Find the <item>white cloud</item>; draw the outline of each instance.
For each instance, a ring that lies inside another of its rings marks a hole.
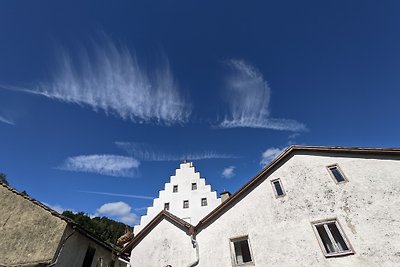
[[[145,70],[139,63],[135,55],[124,46],[114,44],[109,38],[105,37],[100,40],[103,44],[81,50],[81,54],[74,57],[64,51],[60,52],[59,59],[59,64],[52,81],[39,83],[35,89],[26,89],[4,86],[8,89],[42,95],[52,99],[74,104],[90,106],[96,111],[102,110],[107,114],[111,114],[140,123],[150,123],[170,125],[183,123],[187,121],[191,109],[187,99],[183,97],[179,90],[167,60],[156,69],[152,71]]]
[[[0,122],[1,122],[11,125],[15,125],[15,124],[11,119],[3,117],[4,116],[0,116]]]
[[[217,159],[238,158],[236,155],[223,154],[211,151],[207,151],[198,153],[186,153],[178,155],[176,154],[169,154],[158,150],[149,145],[141,143],[129,142],[116,142],[116,145],[124,150],[132,156],[143,161],[171,161],[192,160]]]
[[[115,196],[131,198],[142,199],[150,200],[155,199],[152,197],[139,195],[125,194],[112,193],[106,192],[87,191],[82,191],[81,190],[77,191],[77,192],[93,194],[104,195],[111,196]]]
[[[131,157],[128,157],[116,155],[80,155],[82,156],[71,157],[67,158],[61,167],[58,167],[63,170],[83,172],[87,172],[96,173],[103,175],[115,176],[126,177],[133,177],[140,164],[137,160]]]
[[[115,202],[107,203],[101,206],[101,207],[97,209],[96,216],[103,215],[112,217],[119,221],[120,221],[128,225],[131,225],[137,222],[137,216],[133,213],[131,212],[131,208],[127,203],[123,202],[119,201],[121,202]]]
[[[235,171],[236,167],[234,166],[230,166],[226,168],[225,168],[222,173],[222,176],[225,178],[231,178],[235,176]]]
[[[267,149],[262,153],[262,159],[261,157],[260,165],[266,165],[276,158],[276,157],[284,151],[284,149],[281,149],[272,147]]]
[[[298,131],[306,131],[307,129],[305,124],[289,119],[285,119],[271,118],[269,106],[270,100],[271,90],[261,73],[258,69],[240,60],[230,60],[228,63],[232,70],[232,75],[227,79],[226,96],[228,100],[229,112],[225,119],[217,126],[221,128],[233,128],[240,127],[261,128],[277,130]]]

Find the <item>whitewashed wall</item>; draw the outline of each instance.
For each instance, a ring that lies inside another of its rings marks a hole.
[[[278,169],[266,180],[240,201],[197,235],[200,248],[200,262],[198,266],[232,266],[230,246],[230,238],[248,235],[254,260],[255,266],[400,266],[400,161],[368,158],[359,158],[310,155],[295,155]],[[311,221],[332,218],[337,218],[355,251],[354,255],[337,258],[325,258],[319,246],[311,225]],[[348,184],[336,184],[328,173],[326,166],[334,163],[338,164],[349,180]],[[284,198],[275,198],[270,180],[274,178],[281,178],[286,194]]]
[[[162,220],[133,250],[131,254],[131,261],[132,267],[163,267],[168,265],[168,264],[174,267],[187,266],[196,260],[196,252],[192,245],[190,236],[186,234],[185,231],[166,220]]]
[[[170,178],[170,182],[165,184],[165,188],[159,192],[159,197],[153,200],[153,205],[147,209],[147,214],[141,217],[140,224],[134,227],[134,233],[136,234],[148,224],[158,213],[164,209],[164,203],[169,203],[170,207],[169,212],[182,219],[194,225],[207,214],[220,204],[221,200],[217,196],[216,192],[211,190],[211,186],[206,184],[205,179],[200,177],[200,173],[195,171],[192,162],[181,163],[180,168],[176,170],[176,174]],[[189,208],[185,209],[183,207],[183,200],[189,200]],[[207,206],[201,206],[201,198],[207,198]],[[192,190],[192,183],[197,183],[197,190]],[[173,188],[174,185],[178,185],[178,192],[174,193]]]

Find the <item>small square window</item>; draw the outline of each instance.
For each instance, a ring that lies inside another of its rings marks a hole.
[[[340,168],[337,164],[335,164],[333,165],[327,166],[329,172],[331,176],[335,181],[337,183],[341,183],[346,182],[348,181]]]
[[[334,220],[329,220],[317,222],[313,223],[314,232],[315,232],[319,243],[322,250],[325,256],[325,257],[342,256],[350,254],[354,254],[352,249],[339,224],[336,219],[332,219]]]
[[[170,203],[164,203],[164,210],[167,210],[168,211],[170,207]]]
[[[174,185],[173,187],[173,191],[174,193],[178,192],[178,185]]]
[[[201,206],[207,206],[207,198],[202,198],[201,201]]]
[[[275,179],[271,181],[275,195],[278,199],[278,197],[282,197],[285,196],[285,191],[284,191],[282,183],[280,179]]]
[[[253,263],[253,261],[249,244],[247,235],[246,237],[238,238],[231,240],[233,253],[234,266],[238,266],[243,265],[247,263]]]
[[[197,183],[192,183],[192,190],[197,190]]]
[[[183,203],[183,208],[189,208],[189,200],[184,200]]]

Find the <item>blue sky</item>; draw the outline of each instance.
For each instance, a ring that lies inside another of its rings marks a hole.
[[[284,148],[291,144],[384,147],[398,147],[400,83],[400,2],[396,1],[84,1],[53,2],[1,1],[0,7],[0,171],[6,173],[11,184],[19,190],[25,190],[33,197],[53,207],[107,216],[132,224],[145,212],[144,207],[149,206],[183,159],[193,160],[196,167],[218,193],[227,190],[234,192],[254,175]]]

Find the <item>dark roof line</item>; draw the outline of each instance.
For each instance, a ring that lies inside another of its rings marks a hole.
[[[158,215],[151,220],[130,242],[121,250],[120,255],[125,253],[131,250],[137,244],[156,226],[164,219],[169,220],[176,223],[180,226],[188,232],[186,233],[191,233],[191,231],[194,231],[194,226],[180,218],[176,216],[165,210],[163,210],[158,213]]]
[[[284,159],[293,153],[298,151],[309,152],[343,153],[350,154],[361,154],[384,155],[395,155],[400,156],[400,148],[369,148],[355,147],[333,146],[308,146],[292,145],[286,149],[251,179],[246,183],[236,192],[232,195],[225,201],[218,206],[203,218],[195,227],[196,232],[202,228],[202,227],[206,225],[220,214],[224,212],[227,207],[232,204],[237,200],[243,195],[252,190],[255,185],[261,180],[276,166]]]
[[[84,235],[96,242],[112,251],[116,250],[116,248],[115,248],[103,241],[94,236],[93,234],[88,232],[84,229],[77,223],[71,219],[61,214],[40,202],[34,199],[28,195],[26,195],[20,192],[8,185],[4,183],[0,182],[0,185],[4,187],[10,191],[26,199],[34,204],[51,213],[52,215],[57,217],[63,220],[68,224],[72,225],[72,227]]]

